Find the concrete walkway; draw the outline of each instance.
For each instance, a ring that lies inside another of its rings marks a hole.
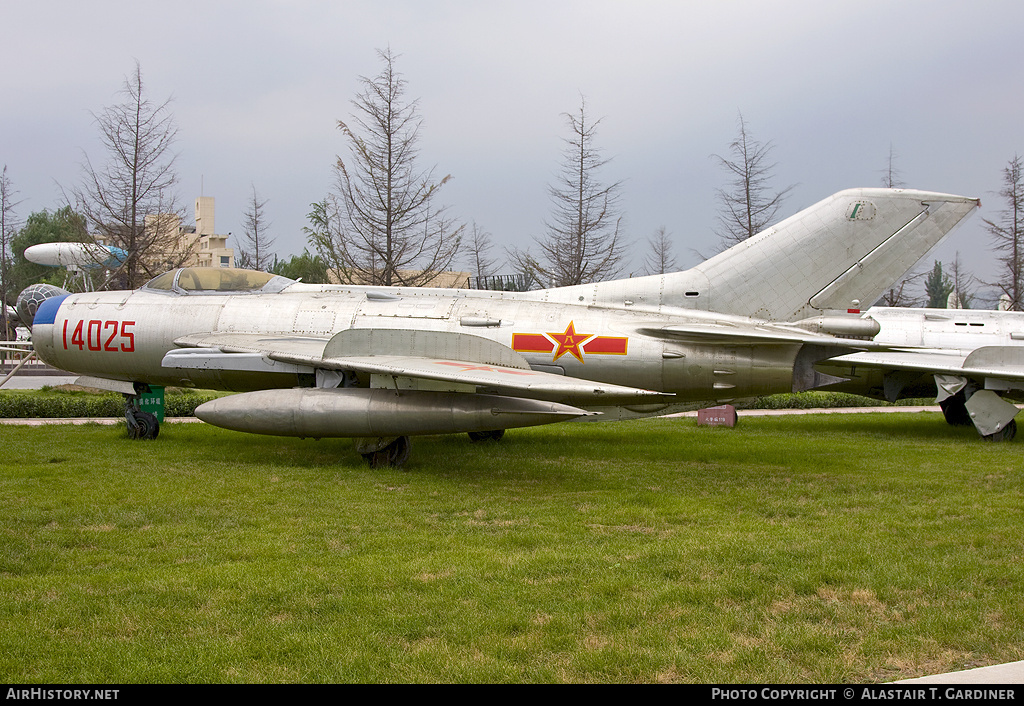
[[[941,412],[941,408],[937,405],[931,406],[890,406],[868,407],[848,407],[797,409],[737,409],[737,414],[739,418],[755,416],[774,416],[820,414],[853,414],[876,413],[925,412]],[[688,411],[679,413],[667,415],[662,418],[683,417],[694,417],[698,416],[698,411]]]
[[[38,390],[45,386],[52,387],[72,384],[78,379],[78,375],[44,375],[20,374],[15,375],[3,385],[3,389],[11,389]]]
[[[893,682],[899,684],[921,683],[942,684],[1020,684],[1024,683],[1024,661],[1018,661],[1009,663],[984,667]]]

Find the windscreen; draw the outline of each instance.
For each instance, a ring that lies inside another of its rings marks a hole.
[[[146,289],[181,292],[186,293],[201,292],[208,293],[212,292],[231,293],[254,292],[262,289],[272,280],[277,279],[287,283],[291,281],[273,274],[259,271],[230,268],[189,267],[171,271],[158,276],[145,285]],[[278,290],[283,288],[279,286],[273,289]]]

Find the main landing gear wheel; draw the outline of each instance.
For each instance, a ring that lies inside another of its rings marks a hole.
[[[505,429],[499,429],[499,430],[471,432],[467,432],[471,441],[476,442],[489,440],[498,441],[505,435]]]
[[[993,442],[1009,441],[1014,438],[1017,430],[1017,426],[1015,420],[1012,420],[999,431],[992,434],[982,436],[982,439]]]
[[[410,452],[411,444],[408,436],[402,436],[397,438],[390,444],[376,451],[361,454],[371,468],[399,467],[405,463],[409,456]]]
[[[969,426],[973,424],[966,406],[965,394],[961,391],[956,394],[941,401],[939,405],[948,424],[954,426]]]

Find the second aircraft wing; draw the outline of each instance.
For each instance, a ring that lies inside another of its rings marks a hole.
[[[955,350],[895,350],[851,353],[829,359],[826,364],[889,370],[908,370],[931,373],[981,378],[991,377],[1011,381],[1024,382],[1024,347],[990,346],[967,352]]]

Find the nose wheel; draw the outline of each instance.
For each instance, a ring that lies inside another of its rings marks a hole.
[[[157,438],[159,431],[159,422],[155,415],[147,412],[132,410],[129,407],[126,411],[127,429],[129,438],[139,440],[148,440]]]
[[[125,395],[126,406],[125,415],[129,439],[140,440],[147,440],[156,439],[159,433],[160,424],[156,415],[142,410],[139,403],[139,395],[150,391],[148,386],[141,386],[137,382],[135,395]]]

